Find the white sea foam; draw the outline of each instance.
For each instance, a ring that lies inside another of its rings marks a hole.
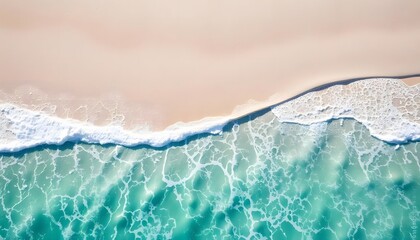
[[[10,104],[0,104],[0,152],[12,152],[31,147],[43,144],[61,144],[68,141],[81,141],[89,143],[96,143],[103,144],[110,143],[128,146],[132,146],[144,144],[156,147],[160,147],[173,142],[181,141],[190,136],[201,133],[207,133],[216,134],[221,132],[224,126],[229,120],[229,118],[212,118],[202,121],[194,122],[190,124],[179,124],[172,126],[161,132],[139,131],[128,131],[119,126],[96,126],[88,123],[70,119],[63,119],[38,112],[33,111]]]
[[[335,119],[352,118],[366,126],[369,130],[371,135],[386,142],[397,143],[420,140],[420,85],[408,86],[401,81],[396,79],[380,78],[382,79],[371,79],[358,81],[347,85],[336,85],[320,91],[311,92],[291,101],[272,107],[272,111],[281,122],[290,122],[308,125]]]
[[[420,139],[420,85],[409,87],[399,80],[387,79],[371,79],[356,82],[346,85],[337,85],[318,92],[312,92],[293,100],[274,107],[272,111],[281,122],[292,122],[307,125],[340,118],[352,118],[364,124],[370,131],[372,135],[387,142],[398,143]],[[212,118],[186,124],[178,124],[159,132],[141,131],[129,131],[115,125],[99,126],[76,120],[59,118],[45,113],[34,111],[11,104],[0,104],[0,152],[13,152],[43,144],[61,144],[68,141],[105,144],[109,143],[127,146],[132,146],[144,144],[155,147],[161,147],[173,142],[181,141],[193,135],[204,133],[218,134],[222,131],[224,126],[233,119],[228,117]]]

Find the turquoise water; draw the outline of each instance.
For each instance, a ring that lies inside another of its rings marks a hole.
[[[15,153],[0,153],[0,238],[13,239],[236,239],[420,239],[420,185],[420,142],[413,142],[397,147],[371,137],[364,126],[353,120],[336,120],[326,123],[307,126],[279,122],[270,111],[228,125],[222,135],[200,135],[190,138],[186,141],[161,148],[142,146],[131,148],[113,145],[97,145],[81,143],[68,143],[61,146],[42,146]]]

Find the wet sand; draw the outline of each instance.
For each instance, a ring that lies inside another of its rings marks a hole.
[[[120,113],[126,116],[127,127],[145,123],[153,129],[158,130],[179,121],[189,122],[212,116],[226,116],[234,112],[235,116],[282,101],[314,87],[334,81],[353,78],[375,76],[394,76],[420,73],[420,14],[420,2],[372,1],[366,4],[362,1],[340,4],[330,1],[315,4],[310,1],[292,2],[278,1],[255,3],[251,1],[213,2],[182,1],[176,4],[167,2],[127,2],[123,4],[95,1],[89,2],[55,3],[44,1],[21,3],[0,1],[0,90],[7,95],[4,99],[39,107],[46,101],[58,106],[55,114],[103,124],[121,118]],[[39,89],[42,93],[27,95],[29,86]],[[403,80],[408,84],[414,84],[420,81],[416,80]]]
[[[420,77],[409,77],[411,78],[402,79],[403,82],[409,86],[413,86],[419,84],[420,84]]]

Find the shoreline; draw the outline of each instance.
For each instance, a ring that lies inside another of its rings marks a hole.
[[[365,80],[353,79],[326,84],[306,91],[293,97],[262,108],[254,109],[249,108],[244,115],[241,111],[226,117],[212,117],[193,122],[185,123],[180,122],[172,125],[161,131],[143,131],[127,130],[119,126],[97,126],[88,123],[70,119],[65,119],[25,109],[9,104],[0,104],[2,114],[0,121],[8,127],[0,132],[1,139],[0,152],[15,152],[27,148],[45,144],[60,145],[66,142],[81,142],[105,144],[110,143],[130,147],[142,145],[147,145],[153,147],[162,147],[171,143],[179,142],[200,134],[220,134],[227,125],[259,113],[263,114],[271,110],[279,118],[277,108],[297,102],[311,94],[322,94],[336,87],[346,88],[347,94],[354,95],[360,94],[357,84],[366,83],[365,87],[374,89],[383,86],[374,84],[383,81],[391,87],[397,87],[401,91],[394,91],[396,100],[402,96],[416,96],[420,90],[418,86],[409,86],[399,79],[379,79],[375,78],[369,79],[362,78]],[[401,129],[396,129],[394,134],[387,132],[382,136],[381,125],[376,124],[375,128],[368,127],[371,134],[377,138],[392,144],[401,144],[410,141],[418,141],[420,137],[420,121],[415,117],[410,120],[405,117],[401,118]],[[370,124],[360,119],[357,114],[365,115],[368,113],[353,113],[357,115],[340,114],[347,112],[346,106],[338,106],[337,116],[333,115],[327,118],[313,121],[313,123],[322,122],[329,119],[352,118],[366,126]],[[398,109],[402,107],[393,103],[394,96],[388,93],[387,102],[382,105],[382,109],[387,109],[393,105]],[[414,109],[419,103],[414,99],[401,99],[407,101]],[[308,124],[298,118],[294,120],[286,119],[281,122],[292,122]],[[397,115],[388,117],[402,117],[403,112],[397,110]],[[330,105],[317,106],[322,109]],[[410,126],[406,130],[403,126]],[[403,107],[404,111],[410,110]],[[354,91],[350,89],[356,87]],[[309,111],[319,111],[313,109]]]

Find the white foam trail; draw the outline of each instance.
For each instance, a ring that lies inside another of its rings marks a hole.
[[[326,121],[334,119],[352,118],[366,126],[369,130],[371,135],[386,142],[395,143],[404,143],[408,141],[415,141],[420,140],[420,84],[411,87],[396,79],[380,78],[382,79],[371,79],[358,81],[347,85],[336,85],[323,90],[306,94],[296,99],[274,107],[272,107],[272,111],[281,122],[290,122],[307,125]]]
[[[96,126],[88,123],[70,119],[64,119],[33,111],[10,104],[0,104],[0,152],[13,152],[43,144],[62,144],[68,141],[81,141],[89,143],[95,143],[104,144],[109,143],[127,146],[132,146],[144,144],[156,147],[160,147],[173,142],[181,141],[190,136],[201,133],[208,133],[215,134],[220,133],[225,125],[231,119],[227,118],[210,118],[203,121],[193,122],[189,124],[179,124],[172,126],[161,132],[135,131],[128,131],[119,126]]]

